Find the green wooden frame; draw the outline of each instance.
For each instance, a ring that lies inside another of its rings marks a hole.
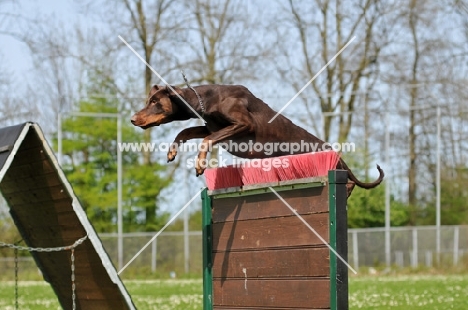
[[[329,171],[328,177],[329,183],[329,226],[330,246],[347,262],[347,256],[348,245],[347,236],[347,192],[346,188],[347,180],[347,171],[339,170]],[[335,310],[348,309],[348,267],[330,250],[330,309]]]
[[[211,199],[208,193],[206,187],[202,193],[202,231],[203,245],[202,243],[203,251],[203,309],[213,309],[212,302],[212,279],[212,235],[211,236],[212,228],[212,224]]]

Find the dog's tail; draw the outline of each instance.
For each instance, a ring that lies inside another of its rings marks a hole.
[[[380,185],[383,180],[385,174],[379,165],[377,165],[377,168],[379,172],[379,176],[378,179],[373,182],[369,183],[365,183],[358,180],[351,170],[341,158],[338,165],[342,167],[341,168],[348,171],[348,178],[351,180],[358,186],[365,189],[370,189],[374,188],[379,185]]]

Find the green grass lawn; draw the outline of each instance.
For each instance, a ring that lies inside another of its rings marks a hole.
[[[433,310],[458,309],[468,309],[468,277],[459,275],[403,275],[401,276],[386,276],[374,277],[368,276],[351,278],[349,282],[349,299],[350,309],[390,309],[394,310],[401,309],[429,309]]]
[[[363,276],[350,278],[350,309],[411,309],[415,308],[422,309],[467,309],[468,301],[468,277],[459,275],[403,275],[401,276]],[[140,281],[125,281],[126,286],[138,310],[151,309],[178,309],[182,310],[197,309],[202,309],[202,280],[196,279],[194,280],[162,280]],[[19,284],[19,309],[37,310],[60,309],[54,293],[48,284],[44,282],[24,281]],[[0,282],[0,309],[14,309],[14,282]]]

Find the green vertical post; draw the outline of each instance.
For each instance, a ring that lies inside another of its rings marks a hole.
[[[343,170],[334,170],[328,172],[329,198],[329,242],[331,247],[347,262],[347,192],[346,188],[347,180],[347,171]],[[346,310],[349,308],[348,303],[348,267],[330,250],[330,309],[335,310]]]
[[[206,187],[201,194],[202,202],[202,228],[203,250],[202,248],[203,254],[203,310],[212,310],[212,217],[211,198],[209,197]]]

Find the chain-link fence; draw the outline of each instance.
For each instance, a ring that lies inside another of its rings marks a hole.
[[[418,226],[416,227],[396,227],[390,228],[390,252],[388,252],[390,264],[402,267],[434,266],[438,265],[447,266],[455,266],[459,264],[462,258],[468,254],[468,226],[440,226],[440,253],[437,253],[436,246],[437,230],[437,226]],[[387,261],[385,249],[385,228],[364,228],[362,229],[350,229],[348,232],[348,257],[350,264],[356,268],[364,266],[378,266],[385,265]]]
[[[133,272],[140,274],[143,272],[156,272],[164,274],[181,274],[185,273],[196,274],[202,274],[202,231],[189,231],[186,235],[182,232],[164,232],[153,241],[132,263],[129,267],[125,269],[124,273],[129,274]],[[131,233],[123,235],[123,259],[124,263],[128,262],[156,233],[148,232],[150,233]],[[117,264],[117,239],[117,234],[99,234],[105,248],[115,265]]]
[[[433,266],[451,267],[460,264],[462,259],[468,257],[468,226],[441,226],[440,230],[441,242],[441,250],[438,256],[436,249],[436,226],[420,226],[416,227],[390,227],[390,265],[404,267]],[[202,231],[191,231],[186,235],[182,232],[164,232],[146,248],[124,272],[124,276],[128,278],[154,275],[155,273],[164,276],[179,276],[183,274],[202,275]],[[382,266],[386,265],[385,240],[385,228],[363,228],[361,229],[348,229],[348,258],[350,265],[356,268]],[[123,235],[124,255],[124,262],[128,262],[154,235],[154,233],[129,233]],[[35,264],[30,256],[21,256],[19,260],[19,279],[39,278],[39,273]],[[10,257],[0,257],[0,280],[14,279],[14,254],[12,249]],[[101,234],[100,237],[105,248],[113,262],[117,264],[117,234]]]

